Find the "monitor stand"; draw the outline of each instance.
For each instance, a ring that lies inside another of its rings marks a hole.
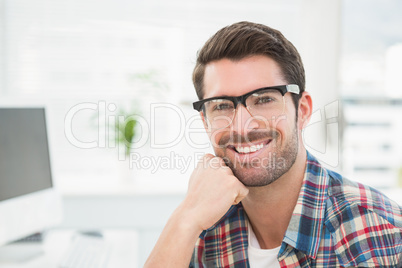
[[[37,233],[21,239],[10,243],[0,247],[0,263],[20,263],[25,262],[32,259],[44,254],[43,245],[43,233]]]

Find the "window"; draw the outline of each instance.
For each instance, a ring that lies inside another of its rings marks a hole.
[[[399,77],[402,72],[402,18],[399,11],[402,7],[402,2],[396,0],[384,1],[375,0],[363,1],[344,0],[342,12],[342,55],[340,68],[341,80],[341,92],[343,101],[345,121],[343,152],[344,170],[350,177],[381,189],[390,189],[401,184],[402,156],[402,143],[397,137],[401,137],[402,125],[400,118],[402,111],[402,84]]]

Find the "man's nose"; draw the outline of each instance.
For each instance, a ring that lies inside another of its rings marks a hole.
[[[236,108],[234,117],[231,126],[232,131],[236,132],[240,134],[245,134],[253,130],[258,128],[259,125],[257,121],[251,114],[247,108],[243,105],[239,104]]]

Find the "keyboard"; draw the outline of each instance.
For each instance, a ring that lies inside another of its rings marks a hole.
[[[74,237],[71,245],[63,257],[59,265],[59,268],[106,268],[108,264],[108,260],[110,256],[111,250],[111,245],[106,242],[103,238],[79,234]]]
[[[11,243],[42,243],[44,239],[44,234],[40,232],[39,233],[35,233],[26,237],[20,239],[13,242]]]

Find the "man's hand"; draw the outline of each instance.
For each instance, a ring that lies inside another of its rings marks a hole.
[[[184,200],[171,216],[168,221],[144,267],[188,267],[196,241],[202,230],[208,229],[222,217],[226,213],[230,206],[239,202],[248,194],[248,190],[233,174],[230,168],[225,165],[224,160],[207,153],[200,161],[191,176],[189,184],[188,192]]]
[[[248,189],[234,176],[230,168],[226,166],[222,158],[216,157],[210,154],[206,154],[199,162],[196,168],[193,172],[190,179],[188,191],[185,199],[181,207],[186,211],[191,218],[194,224],[202,230],[208,229],[222,217],[227,211],[231,205],[239,203],[248,193]]]

